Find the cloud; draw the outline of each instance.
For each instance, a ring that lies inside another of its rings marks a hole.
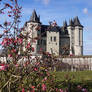
[[[51,0],[34,0],[37,1],[44,3],[42,4],[48,5]]]
[[[45,5],[48,5],[50,1],[51,0],[42,0]]]
[[[83,11],[84,14],[88,14],[88,9],[86,8],[84,8]]]

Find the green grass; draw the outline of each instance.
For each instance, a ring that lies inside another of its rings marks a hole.
[[[73,77],[73,80],[79,82],[92,80],[92,71],[78,71],[76,72],[54,72],[54,73],[56,76],[57,80],[63,81],[68,74],[69,77]]]
[[[55,74],[56,78],[56,84],[57,82],[60,88],[62,82],[66,80],[68,79],[66,78],[71,78],[71,83],[74,85],[82,85],[86,87],[86,89],[87,87],[89,91],[87,92],[92,92],[92,71],[79,71],[75,72],[56,72],[52,73]]]

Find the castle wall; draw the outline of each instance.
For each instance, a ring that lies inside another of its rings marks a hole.
[[[46,51],[52,54],[53,52],[53,54],[56,53],[54,54],[59,55],[59,32],[55,32],[51,31],[53,32],[49,31],[51,32],[47,31],[47,41],[46,45],[47,43],[46,47]],[[54,41],[54,37],[56,37],[56,41]],[[51,40],[52,38],[52,42]]]
[[[47,42],[46,37],[43,37],[37,40],[38,41],[37,46],[37,52],[42,51],[46,51],[46,40]]]
[[[68,35],[64,36],[61,36],[60,39],[60,54],[63,55],[63,54],[67,55],[68,54],[69,56],[69,51],[70,47],[69,49],[70,45],[70,39]],[[66,52],[65,50],[64,47],[65,48],[67,48]]]
[[[38,31],[35,29],[38,27],[39,23],[29,22],[28,22],[26,27],[25,28],[25,32],[24,30],[22,34],[28,36],[27,37],[27,38],[26,42],[25,39],[23,44],[25,44],[23,48],[24,52],[26,50],[25,45],[28,45],[25,43],[31,43],[32,47],[34,48],[34,52],[32,52],[32,54],[36,54],[37,52],[37,40],[33,41],[34,39],[34,38],[38,37]],[[28,35],[26,35],[26,34],[27,34]]]
[[[73,48],[74,50],[74,27],[69,26],[67,27],[70,39],[70,54],[75,54]]]
[[[69,70],[73,71],[82,70],[92,70],[92,56],[75,56],[71,57],[62,57],[58,59],[61,60],[63,64],[66,64],[66,67],[65,65],[64,70]],[[62,67],[61,66],[61,68],[62,68]]]
[[[83,31],[81,27],[76,26],[74,32],[74,37],[75,35],[74,41],[74,45],[75,55],[83,55]]]

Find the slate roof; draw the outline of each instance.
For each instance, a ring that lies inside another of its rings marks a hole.
[[[74,20],[70,19],[68,27],[69,26],[74,26],[72,27],[78,26],[83,27],[80,22],[78,16],[77,16],[73,19]]]
[[[83,27],[80,22],[78,17],[77,15],[74,19],[74,26],[78,26]]]
[[[63,28],[58,26],[54,26],[46,25],[41,25],[41,32],[42,36],[46,36],[46,31],[53,32],[59,32],[61,34],[59,35],[64,35],[68,34],[68,31],[67,30],[63,30]]]
[[[74,26],[74,23],[72,19],[70,19],[69,22],[69,26]]]
[[[67,24],[66,19],[63,23],[63,27],[66,27],[67,29]]]
[[[40,15],[38,18],[36,11],[34,10],[31,17],[30,21],[32,22],[36,22],[39,23],[40,21]]]

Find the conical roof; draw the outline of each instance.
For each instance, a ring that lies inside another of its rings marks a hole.
[[[70,19],[69,22],[69,26],[74,26],[74,23],[72,19]]]
[[[63,23],[63,27],[67,27],[67,24],[66,19]]]
[[[78,16],[74,18],[74,26],[79,26],[83,27],[80,22]]]
[[[31,22],[40,22],[40,20],[38,16],[37,15],[36,11],[34,10],[31,17]]]

